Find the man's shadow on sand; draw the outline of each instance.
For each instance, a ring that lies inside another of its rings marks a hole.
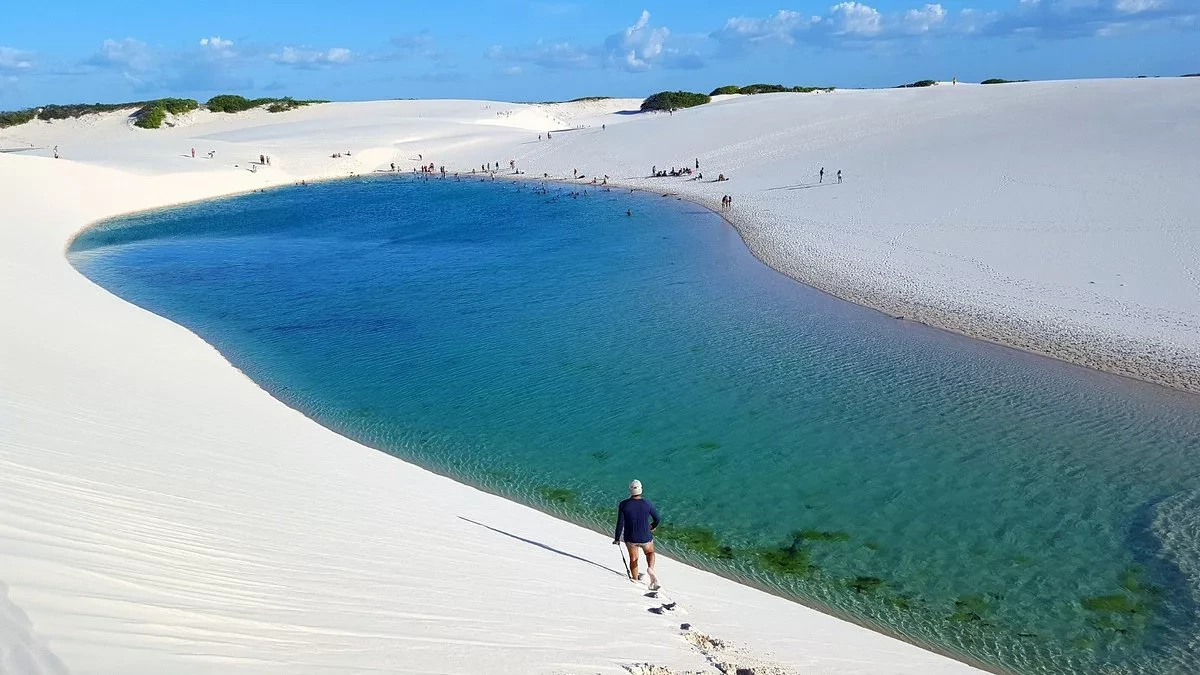
[[[596,567],[607,571],[622,577],[626,577],[626,574],[582,557],[554,548],[545,544],[510,533],[478,522],[459,515],[460,519],[479,526],[494,532],[540,548]]]

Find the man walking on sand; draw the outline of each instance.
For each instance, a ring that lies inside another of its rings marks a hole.
[[[654,569],[655,555],[652,531],[659,525],[659,516],[653,504],[642,497],[642,483],[638,480],[633,480],[629,486],[630,497],[619,503],[615,536],[612,544],[617,545],[623,541],[629,553],[629,570],[631,580],[636,581],[640,578],[638,572],[639,550],[645,552],[647,571],[650,580],[649,589],[654,591],[660,588]]]

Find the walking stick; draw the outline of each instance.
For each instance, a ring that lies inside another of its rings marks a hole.
[[[624,567],[626,570],[626,575],[628,579],[632,579],[632,575],[625,553],[624,548],[618,544],[620,550],[620,554],[623,562]]]

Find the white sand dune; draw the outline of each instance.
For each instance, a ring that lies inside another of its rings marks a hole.
[[[0,673],[622,672],[636,662],[713,672],[715,662],[776,665],[791,673],[926,673],[971,671],[962,664],[667,559],[660,570],[688,615],[650,615],[647,600],[621,578],[618,553],[605,537],[444,479],[335,435],[272,399],[190,332],[107,294],[73,271],[63,247],[78,228],[109,215],[273,185],[432,162],[454,171],[512,159],[530,175],[610,174],[614,183],[685,195],[710,204],[733,194],[733,219],[755,252],[773,266],[828,291],[919,320],[1177,386],[1196,388],[1200,349],[1199,197],[1189,184],[1200,171],[1200,81],[1130,80],[733,97],[670,116],[628,115],[636,100],[537,105],[466,101],[404,101],[328,104],[285,113],[190,114],[169,130],[135,130],[122,113],[0,130],[0,149],[61,146],[63,160],[48,159],[49,150],[0,156],[0,517]],[[725,183],[646,178],[651,166],[688,165],[698,158],[706,180],[723,171],[733,179]],[[678,629],[684,620],[737,648],[697,649]],[[846,172],[844,185],[814,186],[818,167]],[[272,155],[272,167],[246,168],[261,154]],[[542,141],[545,131],[579,127]]]

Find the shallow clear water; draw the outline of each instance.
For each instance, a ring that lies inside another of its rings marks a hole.
[[[990,667],[1015,672],[1199,673],[1197,602],[1200,598],[1200,399],[925,328],[836,300],[782,277],[753,259],[735,232],[713,214],[685,202],[623,192],[537,195],[528,185],[388,178],[330,183],[209,202],[112,221],[86,232],[71,246],[70,259],[83,273],[116,294],[193,329],[276,397],[335,430],[418,464],[605,530],[629,479],[640,478],[668,521],[660,539],[675,553],[704,566]]]

